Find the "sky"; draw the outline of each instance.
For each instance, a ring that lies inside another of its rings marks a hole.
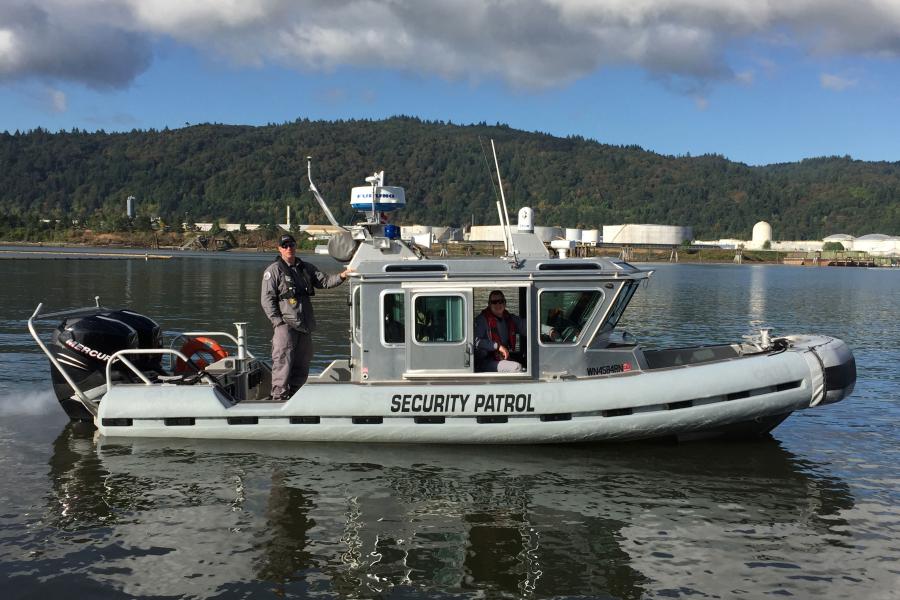
[[[578,135],[611,144],[636,145],[665,155],[717,154],[752,165],[795,161],[817,156],[848,155],[861,160],[900,161],[900,0],[0,0],[0,131],[99,129],[111,131],[185,126],[205,122],[258,125],[308,119],[381,119],[400,114],[460,124],[484,122],[561,136]]]

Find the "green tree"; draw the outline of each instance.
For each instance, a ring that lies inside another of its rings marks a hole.
[[[184,129],[119,133],[73,131],[53,133],[42,129],[0,137],[0,216],[30,215],[95,223],[105,229],[128,228],[112,214],[122,210],[122,199],[130,195],[145,199],[140,206],[171,224],[212,220],[219,214],[239,222],[264,222],[272,213],[283,214],[283,203],[270,200],[277,197],[296,204],[296,222],[325,223],[324,214],[305,189],[305,155],[314,155],[313,177],[339,222],[350,223],[359,218],[346,201],[349,190],[375,170],[385,170],[388,183],[405,187],[408,208],[392,217],[392,223],[451,224],[474,216],[478,224],[496,223],[496,179],[483,140],[495,138],[510,214],[527,204],[535,208],[537,224],[592,227],[608,224],[641,222],[692,226],[697,238],[728,237],[747,239],[753,222],[766,218],[781,239],[820,239],[834,233],[864,234],[875,232],[900,235],[900,162],[865,162],[843,157],[825,157],[753,168],[715,155],[673,157],[649,152],[637,146],[615,146],[576,136],[564,138],[515,130],[504,124],[463,126],[408,117],[396,117],[380,121],[362,120],[323,122],[304,120],[264,127],[199,125]],[[31,221],[6,230],[28,227],[34,233],[38,227]]]

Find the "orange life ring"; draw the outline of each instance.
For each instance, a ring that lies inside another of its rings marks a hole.
[[[198,337],[194,338],[189,338],[181,347],[180,351],[197,370],[201,370],[210,364],[228,356],[228,352],[219,345],[215,340],[205,337]],[[175,373],[180,374],[195,371],[183,360],[178,357],[175,367]]]

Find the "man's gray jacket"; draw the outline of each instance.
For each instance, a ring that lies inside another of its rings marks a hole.
[[[314,288],[330,288],[338,286],[344,281],[339,274],[329,275],[321,271],[313,265],[297,258],[293,266],[289,266],[280,257],[263,272],[261,292],[261,306],[274,327],[284,323],[299,331],[308,333],[314,331],[316,324],[310,299],[314,292]],[[285,271],[291,272],[294,277],[288,277]]]

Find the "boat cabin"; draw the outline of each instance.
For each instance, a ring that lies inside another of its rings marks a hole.
[[[553,259],[538,239],[531,252],[518,255],[518,260],[490,259],[417,260],[387,252],[383,255],[357,257],[350,293],[352,330],[349,375],[354,382],[395,382],[404,380],[551,379],[608,374],[642,369],[643,355],[623,336],[613,332],[640,281],[649,275],[622,261],[605,258],[585,259]],[[475,319],[487,306],[492,289],[504,292],[508,311],[520,317],[525,327],[515,333],[515,358],[524,366],[521,373],[480,372],[475,359],[476,346]],[[531,234],[514,234],[520,238]]]
[[[384,223],[386,214],[406,205],[402,188],[384,186],[384,171],[365,179],[372,186],[353,188],[351,206],[365,215],[366,222],[344,229],[329,241],[328,252],[335,260],[348,263],[355,273],[351,280],[351,349],[349,361],[336,361],[310,383],[350,382],[427,382],[503,380],[547,380],[612,374],[645,369],[646,358],[625,335],[613,332],[640,282],[652,275],[624,262],[607,258],[554,258],[534,232],[532,209],[522,207],[515,231],[510,227],[504,204],[501,213],[506,254],[500,258],[425,259],[415,245],[399,240],[399,226]],[[491,290],[501,290],[507,301],[507,310],[521,318],[523,326],[515,332],[514,359],[524,367],[520,372],[504,373],[480,370],[482,361],[477,360],[476,318],[487,306]],[[325,212],[337,226],[310,177],[311,189]]]

